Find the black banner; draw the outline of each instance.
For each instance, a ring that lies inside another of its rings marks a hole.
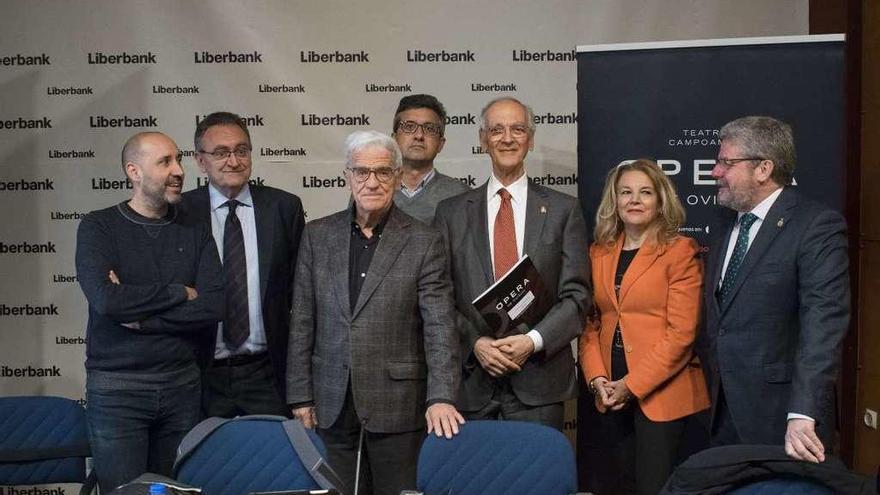
[[[578,48],[578,126],[579,198],[591,229],[607,171],[626,159],[649,158],[656,160],[673,181],[689,216],[682,232],[706,245],[708,226],[717,188],[710,174],[719,148],[718,131],[724,123],[745,115],[767,115],[783,120],[793,126],[797,158],[794,180],[804,193],[842,211],[845,194],[844,168],[844,45],[842,35],[809,36],[612,45]]]
[[[578,150],[579,196],[589,230],[593,227],[607,171],[627,159],[654,158],[672,180],[688,214],[682,232],[706,246],[718,189],[711,174],[719,148],[718,131],[725,123],[745,115],[769,115],[792,125],[797,153],[794,182],[806,194],[842,211],[845,195],[844,130],[845,88],[844,44],[842,35],[810,36],[669,42],[578,47]],[[581,393],[578,403],[578,466],[580,489],[603,492],[602,477],[596,474],[605,466],[609,439],[615,436],[602,428],[590,394],[581,378]],[[709,417],[706,413],[689,417],[679,459],[707,446]]]

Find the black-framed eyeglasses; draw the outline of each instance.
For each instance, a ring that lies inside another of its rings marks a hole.
[[[351,167],[346,169],[356,182],[361,183],[366,182],[369,178],[371,174],[374,174],[379,182],[386,183],[393,179],[397,173],[396,169],[389,167],[370,168],[368,167]]]
[[[721,165],[726,168],[729,168],[736,164],[740,162],[747,161],[762,161],[766,159],[762,157],[744,157],[742,158],[729,158],[731,159],[724,158],[720,158],[716,159],[716,163]]]
[[[214,151],[198,150],[201,153],[209,155],[216,161],[224,161],[234,154],[237,159],[249,159],[251,155],[251,147],[247,146],[239,146],[232,150],[224,147],[215,149]]]
[[[438,124],[429,122],[421,124],[408,120],[399,122],[397,129],[405,133],[410,134],[415,133],[420,127],[425,135],[438,136],[442,135],[442,127]]]

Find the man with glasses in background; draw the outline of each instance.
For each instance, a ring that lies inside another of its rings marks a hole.
[[[400,187],[394,194],[395,205],[408,214],[428,224],[432,222],[437,204],[442,200],[471,189],[458,180],[438,172],[434,167],[434,160],[445,144],[445,127],[446,113],[444,107],[434,96],[425,94],[416,94],[403,97],[400,101],[393,122],[393,136],[402,151],[401,183]]]
[[[216,111],[197,123],[194,140],[198,167],[207,176],[208,184],[184,194],[184,206],[190,221],[209,224],[223,264],[225,278],[226,314],[210,344],[213,360],[206,369],[203,387],[203,408],[205,415],[227,417],[250,414],[288,415],[289,410],[285,403],[286,356],[293,278],[300,239],[305,222],[301,200],[293,194],[271,187],[248,184],[252,171],[251,140],[246,124],[242,118],[232,113]]]
[[[771,117],[749,116],[725,124],[720,131],[721,144],[712,174],[718,184],[719,225],[712,228],[705,282],[705,335],[708,342],[712,411],[711,444],[784,444],[787,455],[800,460],[823,463],[826,450],[831,448],[835,427],[835,388],[842,342],[848,328],[850,312],[846,222],[838,212],[803,196],[792,186],[796,155],[791,126]]]
[[[451,290],[443,241],[435,230],[395,208],[392,197],[399,186],[401,152],[393,138],[375,131],[356,131],[346,138],[346,176],[354,203],[345,210],[309,223],[303,235],[296,274],[288,356],[287,400],[306,427],[316,427],[328,450],[328,461],[346,484],[346,493],[398,494],[401,490],[415,488],[417,456],[426,432],[451,438],[464,420],[454,407],[460,372]],[[359,448],[363,454],[360,488],[354,484]]]
[[[476,189],[440,202],[434,223],[443,235],[450,254],[463,373],[458,405],[468,419],[503,419],[535,422],[563,430],[564,401],[577,396],[575,365],[570,344],[581,332],[591,305],[587,236],[580,206],[574,197],[528,182],[524,160],[534,143],[534,114],[528,106],[511,97],[502,97],[489,102],[481,111],[480,143],[491,159],[492,173],[487,183]],[[553,306],[533,328],[517,328],[518,333],[498,339],[471,303],[515,264],[524,253],[528,255],[541,275]]]

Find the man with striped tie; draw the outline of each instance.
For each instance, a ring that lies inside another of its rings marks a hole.
[[[203,389],[203,408],[205,415],[227,417],[249,414],[290,415],[285,403],[286,361],[293,279],[300,239],[304,225],[303,207],[298,196],[276,188],[249,183],[253,169],[251,138],[245,121],[237,115],[227,112],[214,112],[197,123],[194,140],[197,165],[207,177],[208,184],[185,193],[183,205],[191,221],[209,224],[223,264],[225,278],[226,314],[212,342],[213,358],[206,370]]]

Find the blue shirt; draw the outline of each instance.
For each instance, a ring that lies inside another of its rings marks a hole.
[[[241,225],[244,241],[247,270],[247,282],[250,335],[239,349],[229,349],[223,339],[222,322],[219,324],[214,355],[215,359],[223,359],[235,354],[253,354],[267,351],[266,337],[263,320],[259,274],[259,257],[255,217],[255,210],[248,184],[245,184],[235,199],[242,204],[235,209]],[[212,232],[221,261],[223,257],[223,251],[225,224],[229,209],[225,204],[229,199],[213,186],[208,186],[210,200]]]

